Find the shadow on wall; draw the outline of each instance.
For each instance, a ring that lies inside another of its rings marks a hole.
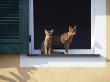
[[[31,75],[35,72],[34,71],[38,70],[35,68],[17,68],[17,70],[16,68],[17,72],[9,71],[8,73],[12,76],[10,77],[7,75],[0,75],[0,80],[2,80],[4,82],[26,82],[32,80],[35,82],[39,82],[35,79],[31,79]]]

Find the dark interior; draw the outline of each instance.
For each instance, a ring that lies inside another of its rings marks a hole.
[[[91,47],[91,0],[33,0],[34,2],[34,47],[35,49],[39,49],[41,48],[41,44],[44,39],[44,30],[45,28],[44,25],[48,25],[48,27],[46,29],[54,29],[54,35],[58,35],[68,31],[68,26],[71,25],[78,25],[77,29],[77,33],[74,37],[70,47],[72,49],[90,49]],[[58,48],[63,48],[62,45]]]

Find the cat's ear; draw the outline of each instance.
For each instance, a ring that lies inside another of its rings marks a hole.
[[[76,29],[78,25],[76,25],[75,24],[74,29]]]
[[[54,30],[53,29],[49,32],[53,33]]]
[[[69,26],[69,30],[73,29],[72,28],[72,26]]]
[[[44,30],[46,35],[47,32],[48,34],[48,31],[46,30]]]

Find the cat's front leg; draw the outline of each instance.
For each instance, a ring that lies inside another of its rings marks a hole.
[[[49,50],[48,54],[51,55],[52,54]]]
[[[47,56],[48,52],[47,48],[45,48],[45,49],[45,53]]]
[[[50,48],[48,52],[49,55],[53,54],[52,53],[52,48]]]

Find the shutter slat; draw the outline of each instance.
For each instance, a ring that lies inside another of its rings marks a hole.
[[[9,38],[12,39],[10,38],[14,39],[15,37],[15,39],[19,37],[19,0],[0,0],[0,39],[7,39]],[[9,30],[6,30],[7,29]]]

